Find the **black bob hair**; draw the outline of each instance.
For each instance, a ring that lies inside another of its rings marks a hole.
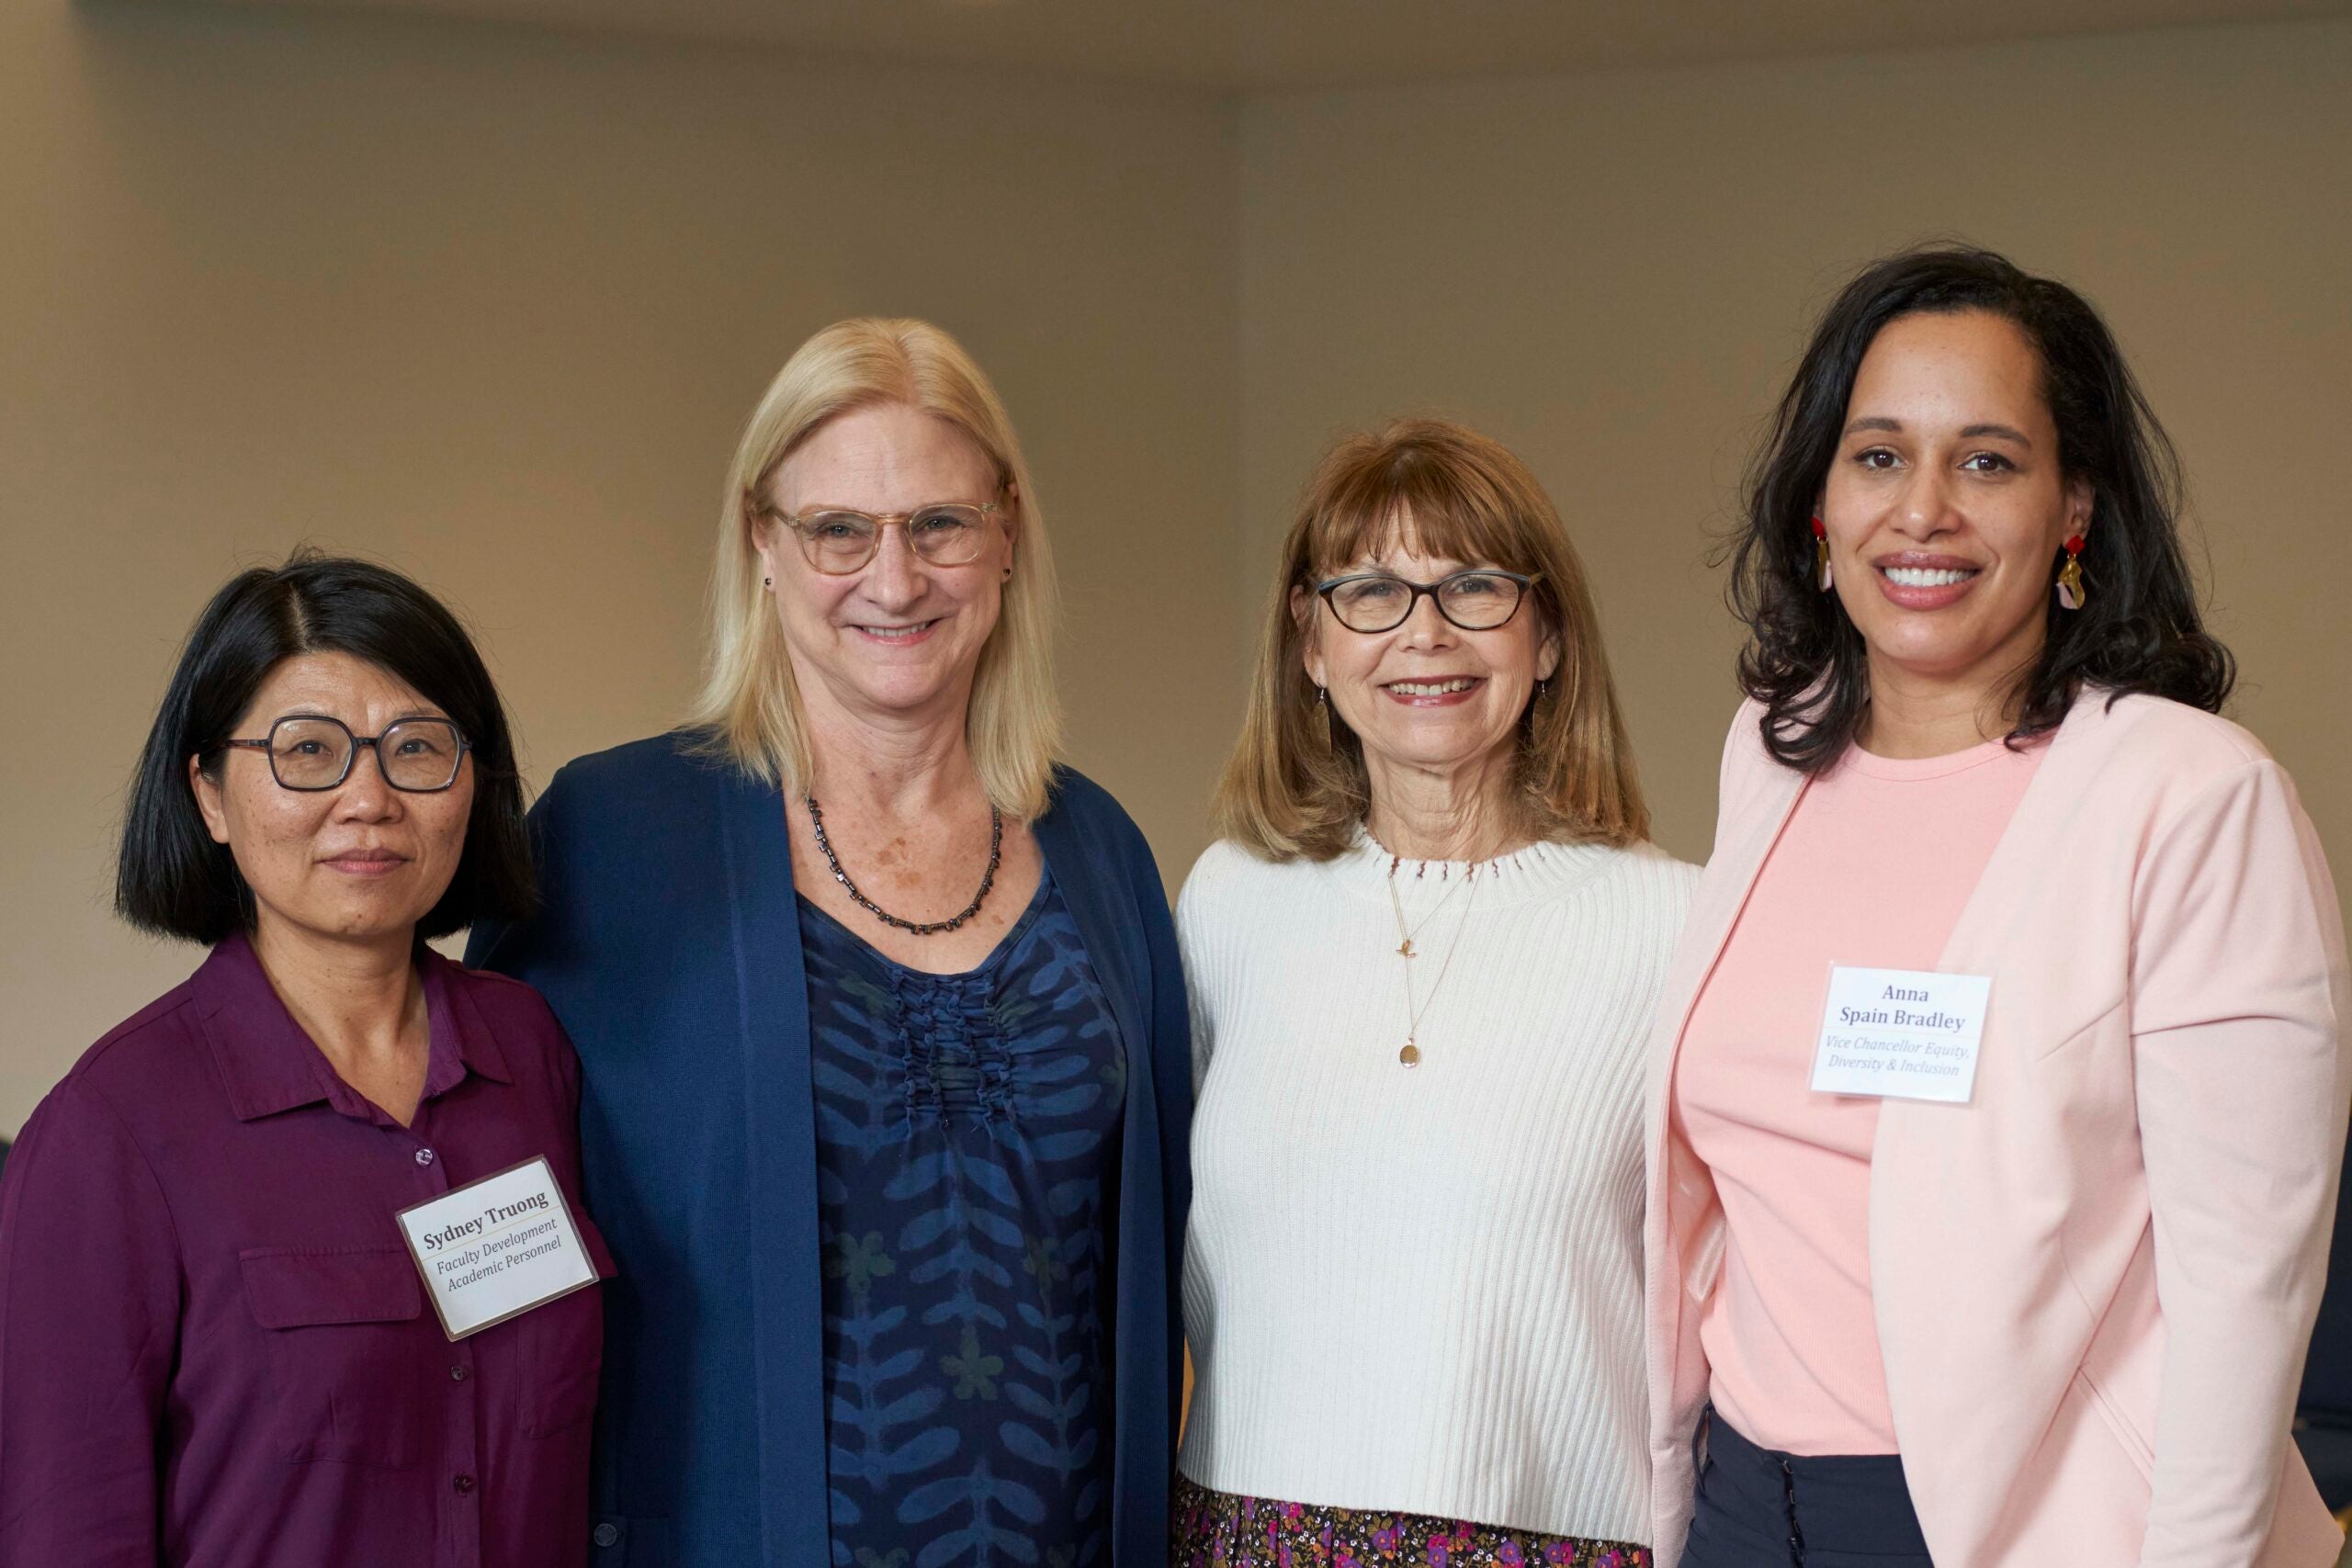
[[[115,901],[118,913],[140,929],[211,945],[254,925],[254,900],[227,846],[213,841],[198,808],[187,770],[189,757],[216,779],[235,728],[272,671],[287,658],[315,652],[343,652],[382,668],[447,714],[467,739],[474,770],[473,799],[459,864],[447,889],[416,927],[419,939],[446,935],[481,919],[521,920],[536,907],[536,890],[511,731],[494,684],[466,631],[446,607],[412,580],[377,564],[303,551],[277,568],[244,570],[214,594],[190,633],[144,746],[133,782],[119,848]]]
[[[1762,739],[1780,762],[1817,775],[1845,753],[1865,712],[1869,694],[1865,644],[1834,593],[1817,590],[1810,520],[1838,446],[1860,364],[1882,328],[1914,313],[1992,312],[2016,324],[2037,352],[2064,475],[2087,480],[2095,499],[2080,562],[2086,607],[2069,613],[2048,595],[2048,639],[2036,663],[2019,678],[2013,745],[2057,728],[2086,684],[2117,696],[2143,692],[2218,712],[2235,682],[2232,654],[2204,630],[2178,531],[2183,491],[2178,458],[2102,319],[2077,292],[2053,280],[2032,276],[1993,251],[1957,245],[1909,250],[1872,264],[1846,286],[1825,313],[1781,402],[1744,487],[1742,521],[1730,545],[1732,607],[1751,633],[1737,669],[1744,692],[1765,705]]]

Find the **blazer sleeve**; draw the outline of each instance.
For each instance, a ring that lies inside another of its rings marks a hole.
[[[158,1436],[178,1338],[180,1267],[176,1236],[162,1190],[129,1132],[94,1091],[70,1077],[35,1111],[0,1183],[0,1562],[58,1568],[151,1568],[157,1561],[159,1508]]]
[[[2131,1005],[2138,1115],[2152,1211],[2158,1297],[2166,1330],[2143,1568],[2208,1568],[2255,1562],[2269,1534],[2303,1359],[2323,1286],[2351,1089],[2343,1034],[2347,973],[2339,907],[2317,839],[2283,770],[2264,757],[2243,763],[2208,787],[2158,835],[2136,881]]]

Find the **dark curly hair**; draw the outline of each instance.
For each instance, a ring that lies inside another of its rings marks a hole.
[[[1751,633],[1737,669],[1744,692],[1764,704],[1763,741],[1781,762],[1816,774],[1841,757],[1866,710],[1868,682],[1865,643],[1834,594],[1816,590],[1810,519],[1838,446],[1859,367],[1880,330],[1907,314],[1987,311],[2013,321],[2037,351],[2064,475],[2088,480],[2095,501],[2081,561],[2086,607],[2068,613],[2050,598],[2047,644],[2020,682],[2012,745],[2055,728],[2086,683],[2111,695],[2147,693],[2218,712],[2235,682],[2232,654],[2203,628],[2178,530],[2183,491],[2179,460],[2104,321],[2083,297],[2058,281],[2032,276],[1998,254],[1961,245],[1910,250],[1873,263],[1843,288],[1817,325],[1744,484],[1743,520],[1730,545],[1732,607]]]

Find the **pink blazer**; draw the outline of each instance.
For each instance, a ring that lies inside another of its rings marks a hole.
[[[2225,720],[2162,699],[2088,694],[2063,723],[1937,967],[1994,977],[1973,1102],[1957,1106],[1887,1099],[1878,1124],[1871,1182],[1871,1275],[1890,1402],[1909,1485],[1938,1567],[2328,1568],[2343,1543],[2289,1437],[2291,1410],[2323,1280],[2352,1084],[2344,1035],[2348,985],[2341,914],[2322,853],[2289,777],[2249,734]],[[1734,720],[1722,769],[1718,832],[1663,1005],[1649,1072],[1646,1288],[1655,1543],[1661,1568],[1679,1562],[1692,1507],[1691,1438],[1709,1382],[1697,1327],[1723,1252],[1723,1219],[1708,1171],[1671,1131],[1668,1088],[1691,1008],[1804,782],[1763,750],[1752,703]]]

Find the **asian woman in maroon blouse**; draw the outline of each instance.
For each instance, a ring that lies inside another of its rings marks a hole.
[[[211,1568],[533,1568],[585,1559],[588,1442],[600,1359],[602,1289],[580,1289],[458,1341],[447,1338],[394,1220],[398,1212],[542,1155],[565,1190],[600,1275],[610,1269],[577,1201],[576,1066],[571,1046],[535,991],[442,960],[423,939],[527,910],[533,890],[512,741],[493,683],[457,620],[413,581],[363,561],[300,557],[229,582],[201,615],[155,719],[132,791],[119,861],[117,908],[134,925],[211,948],[193,976],[99,1040],[33,1113],[0,1182],[0,1562],[61,1568],[202,1564]]]

